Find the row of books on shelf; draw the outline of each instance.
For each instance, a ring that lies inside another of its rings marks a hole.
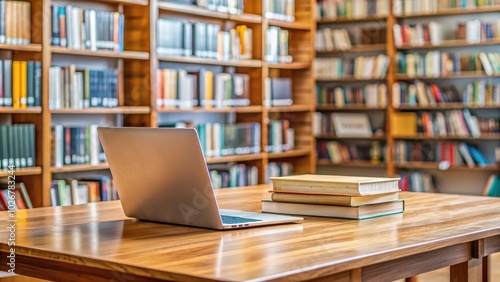
[[[383,131],[383,127],[372,129],[370,117],[367,113],[329,113],[315,112],[313,115],[313,132],[314,136],[326,135],[333,134],[337,137],[371,137],[375,135],[381,135]]]
[[[181,20],[161,18],[157,20],[157,53],[161,55],[182,56],[192,56],[222,60],[231,60],[252,59],[252,50],[253,34],[252,29],[244,25],[239,25],[227,31],[221,31],[221,25],[198,22],[193,23]]]
[[[315,50],[319,51],[348,50],[352,48],[351,41],[347,29],[336,29],[324,28],[316,31],[315,44]]]
[[[42,73],[41,62],[37,61],[22,61],[0,60],[0,107],[24,108],[28,107],[39,106],[41,105],[41,93],[42,89],[41,82]]]
[[[328,160],[332,163],[337,164],[355,161],[368,161],[374,164],[378,164],[384,162],[386,149],[384,144],[382,144],[378,141],[373,141],[369,143],[352,143],[346,144],[336,141],[321,141],[317,141],[317,149],[318,159],[324,159]]]
[[[74,64],[65,67],[59,66],[52,66],[49,70],[49,108],[53,110],[66,108],[71,109],[82,109],[92,107],[114,107],[118,106],[118,95],[117,91],[118,81],[117,69],[98,70],[96,69],[76,69]]]
[[[90,176],[79,179],[72,178],[66,179],[53,179],[51,183],[50,192],[50,198],[51,206],[65,206],[87,204],[87,203],[103,201],[120,200],[117,192],[116,185],[112,178],[108,176]]]
[[[393,13],[396,15],[409,15],[423,13],[434,13],[450,9],[467,9],[488,7],[500,5],[500,1],[496,0],[468,1],[456,0],[443,0],[439,1],[431,0],[414,1],[410,0],[393,0]]]
[[[29,167],[35,166],[36,162],[35,145],[35,128],[34,124],[14,124],[12,125],[0,125],[0,169],[8,169],[9,166],[15,166],[16,168]]]
[[[258,175],[258,168],[254,166],[242,164],[223,164],[219,165],[209,165],[209,172],[212,183],[213,189],[224,188],[229,188],[247,186],[257,185],[259,180]]]
[[[243,13],[244,9],[244,0],[236,0],[232,1],[222,0],[163,0],[163,1],[175,3],[179,4],[192,5],[196,5],[207,9],[224,13],[233,14],[239,14]]]
[[[438,186],[437,180],[435,176],[429,173],[423,172],[409,172],[407,173],[400,173],[399,175],[400,179],[399,184],[401,191],[424,192],[432,192],[434,193],[439,191]]]
[[[215,108],[235,106],[250,106],[250,76],[246,74],[216,73],[205,69],[201,69],[197,71],[188,71],[180,69],[162,69],[157,71],[157,92],[156,103],[158,108],[178,108],[189,109],[198,106],[209,108]]]
[[[51,165],[57,168],[60,168],[66,165],[81,164],[99,165],[101,163],[107,161],[98,138],[97,129],[98,125],[82,126],[78,127],[58,125],[54,125],[51,130]]]
[[[93,51],[102,50],[108,50],[118,52],[123,51],[125,18],[123,14],[109,11],[86,9],[70,5],[63,6],[51,5],[51,45],[65,47],[77,50],[89,50]]]
[[[190,122],[187,122],[183,124],[177,122],[175,123],[163,123],[158,126],[163,127],[191,127],[196,129],[200,142],[201,147],[205,157],[216,157],[245,154],[256,154],[261,152],[261,127],[260,123],[253,122],[232,124],[216,123],[202,123],[194,124]]]
[[[449,142],[445,141],[439,142],[427,142],[405,141],[396,141],[394,144],[394,159],[396,163],[421,162],[432,162],[437,163],[442,162],[446,162],[450,165],[466,165],[471,168],[478,166],[482,167],[495,163],[489,161],[484,154],[476,145],[463,142]]]
[[[471,113],[467,108],[462,110],[453,110],[442,112],[421,112],[417,113],[413,112],[395,113],[391,119],[392,125],[392,135],[399,137],[399,136],[408,137],[417,136],[418,133],[428,137],[452,137],[456,136],[461,137],[481,137],[481,135],[496,134],[500,134],[500,119],[492,118],[479,118]]]
[[[295,22],[295,0],[267,0],[267,9],[265,15],[266,19],[272,19],[291,22]]]
[[[349,219],[364,219],[400,213],[404,212],[404,201],[399,199],[399,178],[385,178],[330,175],[315,175],[310,174],[272,178],[271,200],[262,200],[262,212],[328,217],[335,217]]]
[[[27,189],[24,182],[16,181],[15,185],[9,185],[9,179],[5,178],[6,179],[0,179],[0,211],[4,211],[8,210],[10,211],[24,209],[29,209],[33,208],[33,205]]]
[[[315,42],[315,50],[320,52],[340,50],[349,50],[358,45],[386,44],[387,33],[385,27],[366,26],[368,27],[360,27],[358,32],[349,33],[348,29],[333,29],[329,27],[322,27],[316,31]]]
[[[394,42],[397,47],[405,45],[420,46],[427,44],[436,45],[440,45],[445,37],[451,37],[447,34],[444,34],[442,24],[434,21],[431,21],[426,24],[419,23],[415,24],[405,24],[401,25],[397,24],[393,25],[394,37]],[[482,22],[477,19],[457,23],[454,39],[459,40],[465,40],[470,44],[483,42],[497,38],[500,38],[500,19],[493,23]]]
[[[452,103],[462,103],[469,106],[487,106],[500,105],[500,84],[489,83],[484,80],[478,80],[467,84],[461,95],[454,85],[440,87],[436,84],[426,84],[418,80],[413,83],[398,82],[393,84],[393,98],[392,102],[394,107],[407,106],[435,106],[439,104]]]
[[[266,183],[271,183],[270,180],[271,177],[275,177],[288,176],[293,174],[294,172],[294,168],[293,163],[289,162],[269,162],[265,171],[266,175],[265,174],[265,179]]]
[[[0,1],[0,44],[29,44],[31,41],[31,3],[23,1]]]
[[[336,108],[342,108],[352,106],[379,107],[383,108],[387,106],[387,88],[385,84],[369,84],[362,86],[327,86],[317,86],[317,105],[335,105]]]
[[[292,56],[289,53],[289,31],[275,26],[270,26],[266,32],[266,40],[265,38],[266,45],[266,53],[264,58],[267,62],[276,63],[291,63],[293,60]]]
[[[495,75],[500,73],[500,53],[490,53],[482,52],[474,54],[469,54],[451,53],[436,51],[431,51],[424,54],[416,53],[412,53],[408,54],[398,53],[396,57],[396,72],[401,75],[405,75],[409,77],[423,76],[432,77],[437,77],[455,74],[459,74],[463,72],[480,72],[484,71],[487,75]]]
[[[316,13],[317,19],[334,20],[341,17],[352,18],[361,18],[371,16],[387,16],[389,9],[389,0],[317,0]]]
[[[374,56],[358,56],[354,58],[316,58],[314,61],[314,75],[316,79],[339,79],[346,78],[369,79],[384,78],[386,75],[390,61],[388,56],[381,54]]]
[[[267,152],[272,152],[277,153],[292,150],[294,147],[295,140],[294,137],[295,131],[290,125],[290,120],[271,120],[268,124],[268,145],[266,145],[265,150]]]

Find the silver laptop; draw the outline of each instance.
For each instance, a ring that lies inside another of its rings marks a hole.
[[[302,218],[289,216],[241,211],[219,209],[211,183],[208,170],[195,129],[165,128],[107,128],[99,127],[98,133],[114,179],[116,183],[121,202],[125,215],[144,220],[216,229],[231,229],[301,221]]]

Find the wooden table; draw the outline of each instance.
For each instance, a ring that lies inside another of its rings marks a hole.
[[[307,217],[303,223],[227,231],[219,231],[138,221],[124,216],[119,202],[106,202],[77,206],[23,210],[16,213],[17,224],[16,243],[16,273],[29,276],[59,281],[88,280],[140,281],[150,279],[181,280],[229,280],[233,281],[282,280],[288,281],[317,279],[323,281],[391,281],[451,265],[451,281],[480,281],[487,255],[500,251],[500,199],[483,197],[402,192],[400,196],[406,200],[406,211],[401,214],[359,221],[327,218]],[[260,199],[268,197],[267,185],[236,189],[225,189],[217,191],[220,207],[256,211],[260,209]],[[0,233],[1,270],[8,270],[4,261],[9,249],[6,243],[9,233],[2,227]],[[1,212],[0,220],[7,225],[7,212]]]

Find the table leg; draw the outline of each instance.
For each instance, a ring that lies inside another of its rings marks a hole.
[[[405,282],[418,282],[418,277],[416,276],[411,276],[413,277],[409,277],[405,279]]]
[[[478,257],[478,259],[474,259],[455,265],[450,266],[450,282],[466,282],[471,281],[475,282],[478,281],[482,281],[483,267],[482,263],[483,259]]]
[[[488,262],[489,256],[484,256],[482,262],[482,281],[484,282],[488,282],[489,280],[489,266]]]

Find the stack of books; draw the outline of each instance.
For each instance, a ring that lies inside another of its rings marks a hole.
[[[262,200],[262,212],[310,216],[333,217],[352,219],[364,219],[400,213],[404,212],[404,201],[399,198],[399,188],[398,184],[399,178],[366,177],[306,174],[300,175],[271,178],[273,186],[271,200]]]

